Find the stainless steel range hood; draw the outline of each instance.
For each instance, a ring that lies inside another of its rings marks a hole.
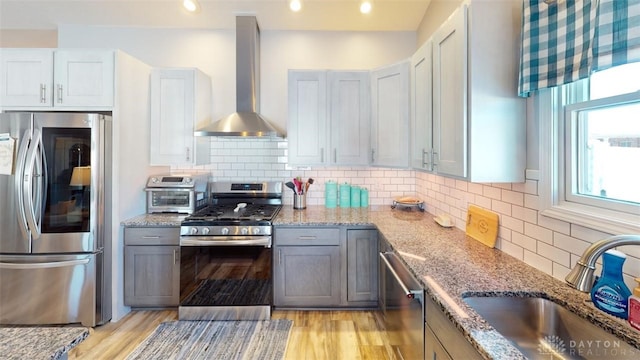
[[[284,137],[284,134],[258,113],[260,78],[260,31],[255,16],[236,16],[236,23],[236,112],[227,116],[204,128],[195,131],[195,136],[277,136]]]

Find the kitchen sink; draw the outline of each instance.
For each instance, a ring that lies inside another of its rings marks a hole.
[[[516,346],[528,359],[637,359],[640,355],[640,350],[635,348],[585,319],[571,312],[562,306],[547,299],[536,297],[469,297],[462,299],[471,307],[497,331]]]

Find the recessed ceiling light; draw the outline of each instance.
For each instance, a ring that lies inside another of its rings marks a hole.
[[[364,14],[367,14],[371,12],[372,8],[371,2],[366,0],[365,0],[361,2],[360,7],[360,12]]]
[[[183,6],[187,11],[191,12],[195,12],[199,10],[199,4],[197,0],[184,0],[183,2]]]
[[[302,3],[301,0],[290,0],[289,2],[289,6],[292,11],[296,12],[300,11],[302,7]]]

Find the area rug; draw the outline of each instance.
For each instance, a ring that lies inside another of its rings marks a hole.
[[[128,360],[171,359],[189,360],[194,359],[227,359],[250,360],[256,359],[273,360],[282,360],[284,356],[292,324],[292,320],[280,319],[265,321],[177,321],[161,323],[127,358]]]

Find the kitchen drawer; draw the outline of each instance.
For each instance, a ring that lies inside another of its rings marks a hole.
[[[280,246],[285,245],[340,245],[340,230],[337,228],[328,228],[301,227],[297,228],[276,228],[274,239],[275,244]]]
[[[180,245],[180,227],[125,227],[124,232],[124,239],[125,245]]]

